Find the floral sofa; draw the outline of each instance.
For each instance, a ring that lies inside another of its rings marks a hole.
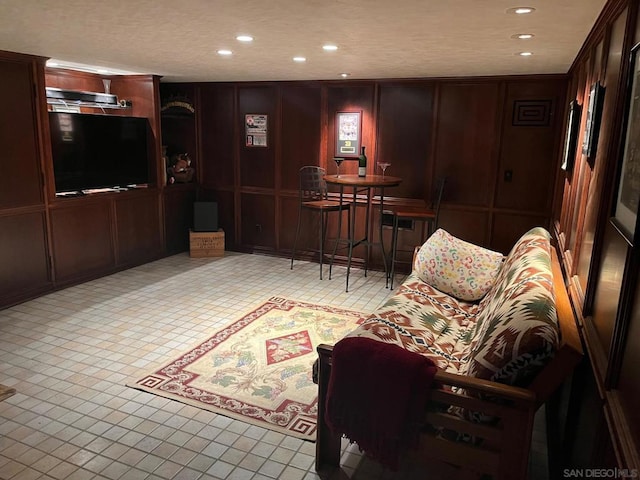
[[[538,226],[524,234],[516,243],[507,256],[456,239],[443,230],[437,230],[415,255],[412,272],[393,295],[346,337],[363,337],[394,344],[427,357],[438,367],[426,416],[426,428],[420,445],[426,446],[427,456],[497,478],[512,479],[525,478],[534,415],[537,408],[569,375],[582,356],[574,317],[570,308],[557,258],[550,244],[550,234]],[[316,468],[336,467],[339,462],[339,439],[324,425],[324,407],[331,367],[331,346],[319,346],[319,412]],[[459,442],[461,438],[472,438],[473,442]],[[444,438],[443,431],[456,433]],[[563,309],[558,310],[558,295]]]

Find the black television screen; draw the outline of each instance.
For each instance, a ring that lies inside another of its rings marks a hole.
[[[149,141],[149,124],[147,118],[59,112],[49,112],[49,118],[56,192],[74,191],[110,187],[124,187],[135,184],[145,184],[150,182]]]

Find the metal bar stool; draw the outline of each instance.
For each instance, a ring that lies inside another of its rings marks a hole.
[[[441,201],[446,181],[446,177],[438,179],[431,203],[428,207],[424,208],[399,207],[398,209],[393,211],[392,253],[391,266],[388,281],[389,288],[393,289],[393,283],[396,263],[404,263],[397,260],[397,241],[400,221],[423,222],[423,226],[426,226],[427,231],[425,241],[437,228]]]
[[[350,204],[328,199],[327,185],[324,179],[325,169],[317,166],[303,166],[299,172],[299,202],[298,219],[295,238],[291,258],[291,269],[293,269],[293,264],[300,231],[302,215],[303,210],[318,212],[319,218],[319,236],[320,278],[322,281],[323,275],[324,243],[326,238],[328,215],[331,212],[339,212],[340,216],[342,211],[346,210],[348,214],[348,226],[351,222],[350,213]],[[341,237],[341,221],[338,221],[338,227],[337,238]]]

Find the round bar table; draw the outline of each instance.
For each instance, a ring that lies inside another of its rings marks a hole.
[[[377,246],[381,247],[386,279],[388,279],[388,272],[387,261],[382,232],[382,219],[384,207],[384,187],[396,187],[403,181],[399,177],[376,175],[367,175],[363,177],[356,175],[324,175],[324,179],[327,184],[336,185],[340,187],[340,203],[343,203],[345,194],[344,189],[348,187],[352,188],[352,195],[353,199],[351,205],[354,210],[351,216],[351,223],[348,227],[348,239],[336,239],[329,269],[329,279],[331,279],[331,271],[338,243],[343,242],[348,245],[348,254],[346,284],[345,291],[348,292],[350,268],[353,250],[357,245],[364,245],[368,248],[365,257],[365,276],[366,276],[371,246]],[[370,231],[370,209],[372,197],[372,191],[376,188],[380,188],[380,215],[379,242],[372,241],[373,236]],[[366,202],[365,233],[363,238],[355,240],[356,210],[357,194],[366,191]],[[342,215],[338,221],[342,223]]]

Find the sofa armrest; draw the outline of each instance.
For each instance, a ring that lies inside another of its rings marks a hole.
[[[537,406],[535,393],[530,390],[506,385],[486,380],[438,371],[429,394],[429,400],[425,415],[426,425],[421,437],[420,456],[446,462],[476,471],[487,473],[499,479],[521,479],[526,472],[533,420]],[[331,432],[324,420],[324,408],[332,363],[332,346],[322,344],[318,346],[319,359],[318,378],[318,426],[316,448],[316,471],[324,472],[338,467],[340,458],[340,437]],[[496,418],[496,422],[491,424],[477,423],[450,412],[450,406],[471,412],[477,412]],[[482,442],[457,442],[458,437],[471,437]]]
[[[549,398],[571,374],[583,358],[583,349],[575,315],[565,286],[564,279],[556,250],[552,246],[552,268],[556,309],[560,333],[560,344],[558,350],[553,357],[536,377],[528,388],[536,393],[538,406],[546,402]]]
[[[536,397],[535,393],[531,390],[482,379],[450,373],[440,370],[435,373],[434,384],[438,386],[444,385],[472,390],[476,393],[494,397],[500,397],[506,400],[527,403],[535,403]],[[317,348],[319,355],[318,384],[322,381],[324,374],[330,373],[330,368],[332,364],[331,358],[333,347],[325,344],[320,344]]]

